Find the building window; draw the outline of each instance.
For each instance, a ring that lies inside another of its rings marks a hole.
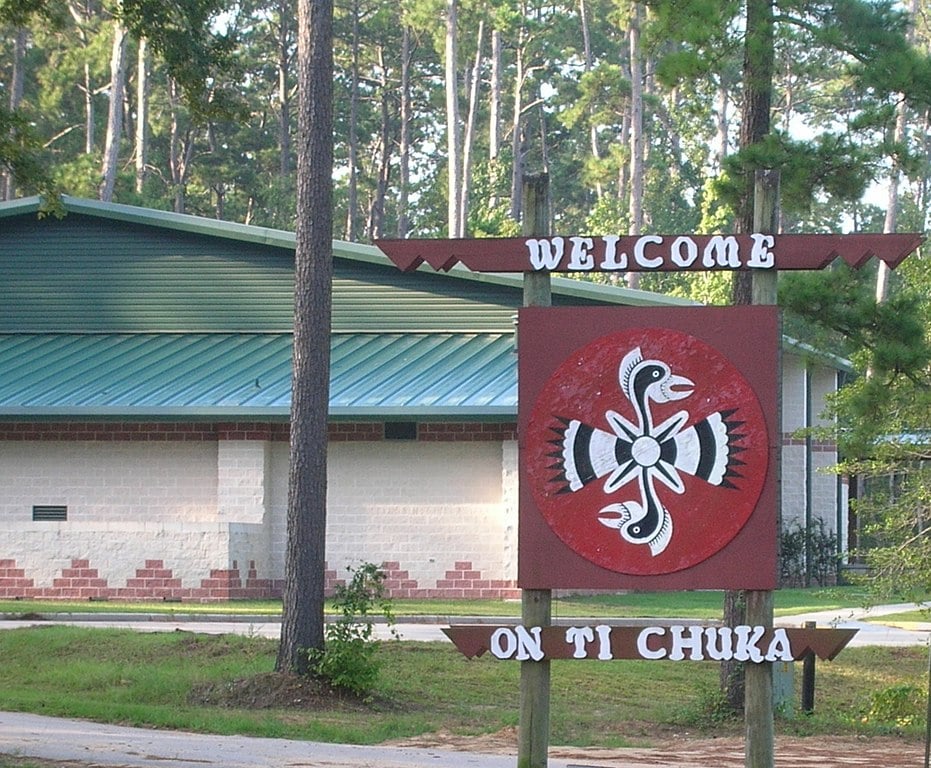
[[[67,506],[63,505],[34,505],[32,508],[32,517],[33,521],[63,521],[67,520]]]

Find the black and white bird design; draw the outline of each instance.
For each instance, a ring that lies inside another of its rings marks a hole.
[[[686,427],[691,415],[683,409],[658,424],[654,423],[652,403],[666,403],[686,399],[693,393],[695,384],[690,379],[673,374],[668,364],[658,359],[644,359],[639,346],[626,354],[619,367],[619,386],[635,411],[637,422],[633,423],[616,411],[608,410],[604,416],[612,433],[577,420],[558,417],[559,425],[550,427],[558,436],[549,442],[557,449],[548,455],[556,461],[550,468],[558,471],[554,479],[562,483],[559,493],[575,492],[604,477],[603,493],[613,495],[635,480],[638,484],[639,498],[610,503],[599,511],[599,521],[607,527],[618,530],[622,538],[630,543],[648,545],[653,556],[664,552],[672,537],[673,519],[657,492],[657,482],[680,495],[687,491],[681,472],[716,486],[736,489],[732,480],[741,477],[735,468],[744,465],[736,456],[746,449],[737,445],[745,436],[737,431],[743,422],[732,419],[737,410],[715,411]]]

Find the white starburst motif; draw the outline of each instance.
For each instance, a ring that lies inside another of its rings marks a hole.
[[[681,496],[687,489],[683,474],[697,478],[714,486],[736,488],[732,480],[741,477],[735,468],[744,465],[736,456],[746,449],[736,444],[745,437],[736,431],[743,423],[732,418],[737,410],[716,411],[688,425],[690,414],[682,409],[656,425],[652,405],[684,400],[693,393],[695,385],[690,379],[674,374],[667,363],[658,359],[644,359],[639,346],[628,352],[621,361],[618,372],[619,388],[632,406],[636,417],[636,424],[612,409],[604,413],[610,431],[591,426],[579,420],[557,417],[560,425],[551,427],[558,437],[549,442],[557,448],[551,455],[561,493],[577,492],[597,480],[604,480],[603,492],[614,496],[636,481],[638,492],[636,498],[610,503],[599,510],[599,521],[608,528],[616,529],[626,542],[648,546],[654,557],[667,548],[673,533],[673,518],[657,492],[657,483]]]

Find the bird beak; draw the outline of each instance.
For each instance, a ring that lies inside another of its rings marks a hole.
[[[683,399],[691,395],[694,390],[694,382],[685,377],[671,374],[663,384],[662,389],[667,400],[674,401]]]

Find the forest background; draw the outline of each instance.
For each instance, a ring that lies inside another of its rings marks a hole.
[[[786,232],[927,231],[931,172],[931,37],[927,0],[898,4],[868,0],[747,0],[574,0],[567,2],[532,0],[340,0],[334,8],[334,237],[364,243],[380,237],[516,235],[523,208],[521,181],[527,173],[548,173],[554,231],[576,235],[728,232],[738,225],[742,179],[750,168],[772,168],[781,174],[779,229]],[[53,191],[293,231],[296,221],[296,0],[0,0],[0,197]],[[896,478],[873,485],[874,521],[863,533],[874,552],[888,552],[889,585],[929,587],[931,482],[918,462],[929,454],[931,348],[927,342],[931,277],[920,254],[906,261],[893,278],[881,270],[782,277],[780,295],[792,334],[853,360],[858,375],[836,403],[839,440],[850,470],[862,478]],[[762,7],[772,15],[773,64],[765,136],[748,145],[741,122],[757,105],[748,104],[750,14]],[[667,275],[627,276],[631,285],[720,304],[732,301],[730,278],[723,274]]]

